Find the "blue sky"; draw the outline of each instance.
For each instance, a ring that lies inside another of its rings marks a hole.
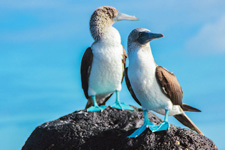
[[[0,119],[0,149],[9,150],[20,149],[35,127],[47,121],[53,120],[79,109],[83,109],[86,103],[81,87],[80,78],[80,64],[82,56],[87,47],[89,47],[93,41],[89,31],[89,20],[92,13],[96,8],[105,5],[113,6],[121,12],[136,16],[141,20],[136,22],[126,21],[117,22],[114,26],[120,31],[123,46],[126,48],[128,35],[135,28],[142,27],[147,28],[154,32],[163,33],[165,37],[151,42],[151,44],[156,63],[175,73],[184,91],[184,102],[202,110],[202,113],[187,113],[205,135],[214,141],[220,149],[225,149],[224,138],[225,138],[223,129],[225,125],[225,119],[223,111],[225,107],[225,66],[225,1],[221,0],[201,0],[197,1],[191,0],[187,1],[171,0],[166,1],[156,0],[143,0],[139,2],[135,0],[123,1],[69,0],[62,1],[54,0],[24,0],[20,1],[10,0],[0,0]],[[120,98],[127,103],[138,106],[131,97],[124,83]],[[174,124],[178,126],[183,126],[171,116],[169,120]],[[109,100],[108,104],[112,104],[115,99],[115,95]]]

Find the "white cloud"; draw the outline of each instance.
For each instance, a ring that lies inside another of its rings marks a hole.
[[[213,23],[211,23],[204,25],[201,29],[196,35],[196,36],[190,39],[186,44],[186,48],[189,52],[201,54],[216,54],[225,53],[225,14],[224,16],[220,18],[220,19]]]

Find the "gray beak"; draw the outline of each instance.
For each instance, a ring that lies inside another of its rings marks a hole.
[[[118,12],[118,15],[113,19],[114,21],[115,22],[123,20],[140,20],[136,17],[134,16],[132,16]]]
[[[145,31],[147,32],[142,32],[140,36],[139,34],[138,42],[141,44],[145,44],[151,41],[151,40],[163,37],[165,36],[162,34],[149,32]]]

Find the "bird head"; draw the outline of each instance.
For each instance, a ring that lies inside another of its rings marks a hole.
[[[115,22],[123,20],[138,20],[138,18],[134,16],[132,16],[125,14],[119,12],[116,8],[108,6],[103,6],[98,8],[97,8],[92,15],[90,21],[90,28],[92,35],[94,38],[95,39],[96,37],[101,36],[102,31],[106,28],[112,26]]]
[[[98,23],[105,24],[111,24],[111,25],[116,22],[118,21],[125,20],[140,20],[137,17],[128,15],[126,14],[120,13],[116,8],[109,6],[104,6],[97,8],[94,12],[91,17],[90,23],[97,23],[98,21],[102,21]]]
[[[134,29],[130,34],[128,38],[128,46],[132,44],[135,44],[139,46],[143,46],[150,42],[152,40],[163,37],[165,36],[163,34],[155,33],[154,33],[147,29],[143,28],[136,28],[138,29]]]

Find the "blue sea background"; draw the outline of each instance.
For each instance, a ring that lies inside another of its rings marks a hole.
[[[219,149],[225,149],[225,133],[224,129],[225,125],[225,48],[225,1],[221,0],[201,0],[197,1],[191,0],[187,1],[171,0],[166,1],[152,0],[144,0],[114,1],[106,0],[102,1],[92,0],[78,0],[74,1],[70,0],[61,1],[57,0],[23,0],[19,1],[13,0],[0,0],[0,150],[12,150],[21,149],[26,140],[35,128],[42,123],[56,119],[62,116],[85,107],[86,101],[81,87],[80,76],[80,64],[82,56],[87,47],[91,45],[93,41],[89,31],[89,20],[92,13],[96,8],[105,5],[114,6],[121,12],[128,14],[137,16],[141,21],[121,21],[114,24],[121,34],[122,43],[126,49],[128,35],[135,28],[142,27],[150,29],[151,31],[164,34],[165,37],[151,42],[152,50],[157,64],[165,67],[176,75],[184,91],[184,102],[202,110],[202,113],[187,113],[189,117],[193,120],[206,136],[215,142]],[[138,106],[130,95],[126,87],[124,82],[121,94],[121,100],[132,105]],[[185,127],[172,117],[169,117],[169,121],[177,126]],[[115,95],[106,103],[109,105],[113,103],[115,99]]]

